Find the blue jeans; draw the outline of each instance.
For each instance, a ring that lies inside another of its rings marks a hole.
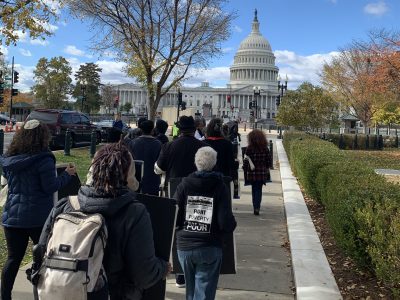
[[[214,300],[215,298],[216,292],[222,260],[222,249],[218,247],[204,247],[186,251],[178,250],[178,257],[184,273],[186,282],[186,300]]]
[[[262,198],[262,190],[263,184],[260,180],[260,182],[253,182],[251,183],[252,187],[252,196],[253,208],[256,209],[260,209],[261,202]]]

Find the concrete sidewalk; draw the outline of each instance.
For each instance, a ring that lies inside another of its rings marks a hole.
[[[216,299],[230,299],[235,300],[252,299],[295,299],[292,292],[293,278],[289,251],[282,246],[288,239],[285,214],[283,202],[282,189],[279,169],[275,167],[271,172],[272,182],[263,187],[263,197],[260,215],[254,217],[251,198],[251,186],[243,186],[243,174],[240,168],[241,198],[233,200],[233,209],[238,225],[235,232],[237,253],[237,275],[221,275],[220,277]],[[24,270],[20,269],[13,293],[15,300],[32,300],[31,286],[25,278]],[[185,288],[176,288],[174,276],[170,276],[167,281],[166,300],[178,300],[185,299]],[[246,145],[246,137],[242,135],[242,146]],[[276,147],[273,154],[276,162]],[[268,135],[269,139],[274,136]]]

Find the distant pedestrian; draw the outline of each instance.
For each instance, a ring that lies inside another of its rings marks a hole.
[[[233,178],[233,174],[236,170],[238,166],[234,159],[234,155],[233,146],[231,142],[224,137],[222,129],[223,123],[222,119],[218,118],[212,118],[208,124],[206,130],[206,137],[205,142],[213,148],[217,153],[217,162],[214,170],[221,172],[224,176],[228,176]]]
[[[254,211],[254,215],[259,215],[261,202],[262,198],[262,186],[271,180],[270,175],[269,167],[271,158],[265,134],[261,130],[255,129],[248,134],[248,145],[246,149],[245,155],[249,157],[249,159],[244,159],[243,166],[245,181],[252,186],[252,199]]]
[[[156,121],[155,135],[156,139],[160,141],[163,144],[168,143],[169,141],[168,137],[166,136],[166,132],[168,128],[168,123],[165,121],[161,119],[160,119]]]
[[[161,149],[162,143],[158,140],[152,136],[152,134],[154,127],[154,122],[150,120],[145,120],[141,124],[142,135],[138,137],[132,141],[128,144],[129,149],[133,156],[135,160],[140,160],[144,161],[144,173],[141,179],[140,184],[140,189],[141,193],[154,195],[158,196],[159,194],[160,184],[161,180],[159,175],[154,173],[154,166],[159,156]]]
[[[196,129],[195,134],[194,136],[199,140],[204,140],[205,138],[204,129],[206,125],[205,119],[203,118],[199,118],[195,120],[195,125]]]
[[[123,123],[121,119],[121,115],[122,114],[119,113],[115,114],[115,118],[113,122],[113,127],[118,128],[122,133],[123,127]]]
[[[206,144],[196,139],[194,135],[196,129],[193,117],[189,116],[181,116],[177,125],[179,129],[180,136],[171,142],[164,144],[158,159],[154,167],[156,174],[165,174],[165,181],[164,192],[167,196],[168,182],[170,178],[182,178],[187,176],[196,170],[196,167],[194,163],[194,158],[196,153],[199,148],[206,146]],[[184,287],[185,283],[184,276],[180,274],[176,274],[176,285],[179,287]]]
[[[203,147],[198,150],[195,156],[197,171],[184,178],[177,188],[174,198],[177,199],[179,208],[177,220],[177,243],[178,255],[186,280],[186,300],[214,300],[216,292],[222,260],[222,238],[224,234],[233,232],[236,227],[236,222],[232,213],[231,202],[228,189],[224,183],[221,173],[212,171],[217,161],[217,152],[210,147]]]
[[[1,300],[10,300],[16,276],[30,239],[37,245],[44,224],[53,206],[53,194],[68,183],[76,172],[75,167],[69,166],[57,178],[56,173],[56,159],[48,147],[51,136],[46,125],[41,123],[37,120],[28,120],[21,130],[16,133],[5,155],[0,158],[0,162],[3,172],[3,176],[7,179],[8,187],[8,194],[2,216],[2,224],[7,245],[8,256],[3,268],[1,278]]]

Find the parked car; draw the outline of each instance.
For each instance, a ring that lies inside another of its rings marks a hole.
[[[52,109],[36,109],[29,114],[26,120],[36,119],[47,125],[52,135],[51,147],[64,147],[65,143],[65,133],[68,128],[71,133],[71,145],[74,147],[77,143],[86,142],[90,142],[92,130],[96,130],[97,142],[101,142],[101,132],[96,125],[92,124],[88,116],[82,113],[76,111],[72,111]]]
[[[97,128],[101,133],[102,142],[103,141],[107,141],[108,133],[109,129],[113,127],[114,120],[104,120],[94,123],[97,127]],[[123,126],[122,130],[123,134],[129,133],[128,132],[130,128],[127,124],[123,122]]]
[[[5,125],[7,123],[5,122],[10,122],[10,117],[4,114],[1,114],[0,112],[0,123],[1,125]],[[13,118],[12,117],[11,121],[13,124],[14,125],[16,124],[16,120]]]

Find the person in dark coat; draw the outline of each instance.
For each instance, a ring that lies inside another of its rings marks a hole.
[[[171,178],[176,178],[185,177],[196,170],[196,167],[194,163],[194,158],[195,154],[199,148],[206,146],[204,142],[197,140],[194,135],[196,129],[193,117],[189,116],[181,116],[177,125],[181,135],[175,140],[164,145],[163,146],[160,154],[155,166],[156,173],[161,174],[166,173],[166,182]]]
[[[123,127],[123,123],[121,119],[121,114],[119,113],[118,112],[115,116],[115,118],[113,122],[113,126],[111,127],[118,128],[122,133]]]
[[[232,143],[224,137],[222,130],[223,121],[219,118],[214,118],[208,123],[206,130],[206,138],[205,142],[213,148],[217,153],[217,162],[215,167],[215,171],[221,172],[224,176],[228,176],[232,178],[237,168],[237,164],[235,161]]]
[[[232,212],[231,202],[227,188],[223,181],[222,173],[212,171],[217,161],[217,152],[210,147],[203,147],[198,150],[195,156],[197,171],[184,178],[178,186],[174,197],[177,201],[179,207],[176,226],[178,257],[186,278],[186,299],[190,300],[195,299],[214,300],[216,292],[222,259],[222,239],[224,234],[233,232],[236,227],[236,222]]]
[[[165,144],[169,142],[169,140],[165,133],[167,133],[166,132],[168,128],[168,123],[165,121],[161,119],[160,119],[156,121],[155,136],[162,144]]]
[[[252,188],[252,198],[254,211],[254,215],[259,215],[261,202],[262,198],[262,186],[271,180],[270,175],[269,169],[271,158],[265,134],[261,130],[255,129],[248,134],[248,146],[245,153],[250,159],[254,165],[256,169],[252,170],[248,159],[244,159],[243,166],[245,180],[251,184]]]
[[[135,160],[142,160],[144,163],[144,173],[142,177],[140,183],[140,189],[141,193],[154,195],[159,196],[160,184],[161,180],[160,175],[154,173],[154,165],[157,160],[161,150],[161,142],[151,135],[154,128],[154,122],[150,120],[147,120],[143,122],[141,124],[142,135],[133,140],[129,141],[128,147],[131,153]]]
[[[56,160],[53,154],[47,149],[51,137],[47,126],[36,120],[29,120],[15,135],[5,155],[0,158],[0,162],[3,172],[3,176],[7,179],[8,187],[8,194],[2,216],[2,224],[7,244],[8,256],[3,268],[1,276],[1,299],[10,300],[15,279],[30,238],[35,245],[38,241],[42,228],[53,206],[53,194],[68,183],[76,172],[75,167],[70,166],[57,178],[55,165]]]
[[[196,170],[196,167],[194,163],[194,158],[196,153],[199,148],[206,146],[205,143],[195,138],[194,136],[196,128],[194,120],[192,116],[181,116],[177,125],[179,129],[180,135],[178,138],[164,145],[163,146],[158,159],[154,167],[155,174],[164,174],[166,183],[164,189],[167,190],[168,182],[170,178],[178,178],[187,176]],[[184,276],[180,274],[176,274],[176,285],[179,287],[184,287],[185,283]]]
[[[129,150],[123,143],[119,143],[106,145],[96,152],[93,162],[93,180],[91,186],[82,186],[78,193],[78,199],[80,206],[80,211],[91,214],[98,213],[102,214],[106,221],[108,233],[108,239],[103,260],[103,265],[105,269],[110,296],[110,300],[119,300],[123,299],[136,300],[141,299],[143,290],[152,286],[160,280],[166,277],[171,270],[169,263],[155,256],[152,227],[150,217],[144,205],[137,201],[135,194],[126,186],[127,176],[131,162]],[[68,198],[64,198],[56,206],[49,217],[40,239],[40,245],[46,245],[51,231],[51,226],[56,216],[63,212],[68,212],[73,210]]]

